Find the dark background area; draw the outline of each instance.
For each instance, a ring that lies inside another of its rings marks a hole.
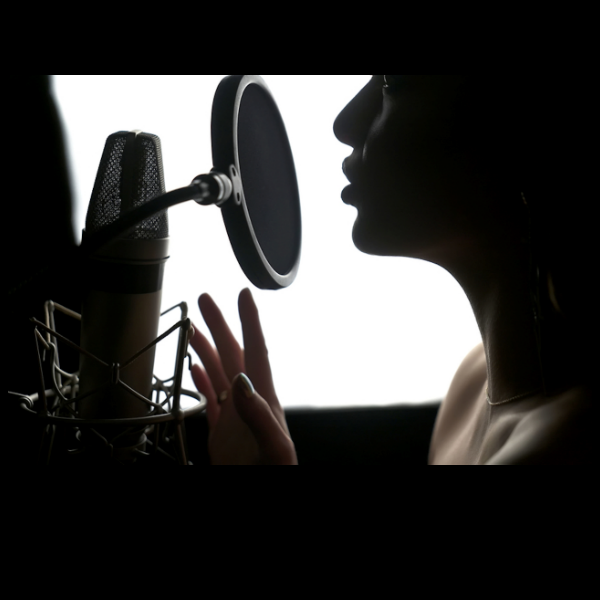
[[[8,297],[5,314],[6,329],[5,370],[9,391],[31,394],[37,391],[38,369],[31,317],[44,321],[43,304],[48,299],[78,311],[81,301],[78,274],[59,271],[60,255],[75,248],[72,220],[72,194],[61,122],[52,93],[51,76],[43,75],[19,76],[19,100],[12,109],[19,127],[11,145],[12,156],[9,176],[14,190],[10,195],[10,211],[5,210],[4,219],[8,245],[6,276],[7,291],[27,280],[19,292]],[[291,409],[284,411],[301,465],[427,465],[429,446],[440,402],[425,405],[335,409]],[[8,444],[3,456],[8,465],[36,465],[43,425],[26,415],[15,398],[8,395],[3,413],[3,436]],[[196,465],[209,465],[207,449],[208,427],[205,415],[185,421],[190,460]],[[58,430],[52,464],[68,464],[65,451],[73,445],[72,431]],[[75,343],[79,343],[79,323],[57,313],[57,330]],[[61,367],[70,373],[78,370],[79,354],[59,345]],[[55,266],[49,273],[31,278],[53,260]]]

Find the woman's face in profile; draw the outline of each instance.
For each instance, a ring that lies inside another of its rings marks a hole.
[[[358,215],[353,234],[354,242],[358,249],[368,254],[387,256],[435,257],[438,251],[464,250],[469,244],[473,233],[488,223],[494,209],[487,200],[490,178],[478,160],[478,148],[469,146],[458,116],[463,99],[461,90],[467,76],[451,75],[404,75],[392,76],[374,75],[372,79],[336,119],[334,129],[337,139],[353,148],[351,156],[345,161],[344,170],[352,185],[343,192],[344,201],[357,207]]]

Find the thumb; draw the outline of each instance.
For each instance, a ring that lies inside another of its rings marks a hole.
[[[251,431],[255,438],[261,453],[268,464],[290,464],[288,460],[293,460],[292,453],[295,458],[295,452],[290,452],[294,445],[282,428],[265,399],[258,394],[249,378],[244,374],[239,374],[233,381],[232,389],[233,403],[239,415]]]

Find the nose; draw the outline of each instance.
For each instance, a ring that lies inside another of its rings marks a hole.
[[[381,91],[377,92],[377,88],[372,79],[346,107],[337,117],[334,124],[334,135],[343,144],[356,148],[361,147],[365,142],[368,132],[375,117],[381,101]]]

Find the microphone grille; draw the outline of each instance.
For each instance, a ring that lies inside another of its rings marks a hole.
[[[86,232],[92,234],[118,220],[122,214],[165,193],[165,188],[161,144],[158,136],[135,131],[131,132],[121,131],[108,137],[101,161],[86,218]],[[167,210],[139,223],[124,239],[132,239],[155,240],[169,237]]]

